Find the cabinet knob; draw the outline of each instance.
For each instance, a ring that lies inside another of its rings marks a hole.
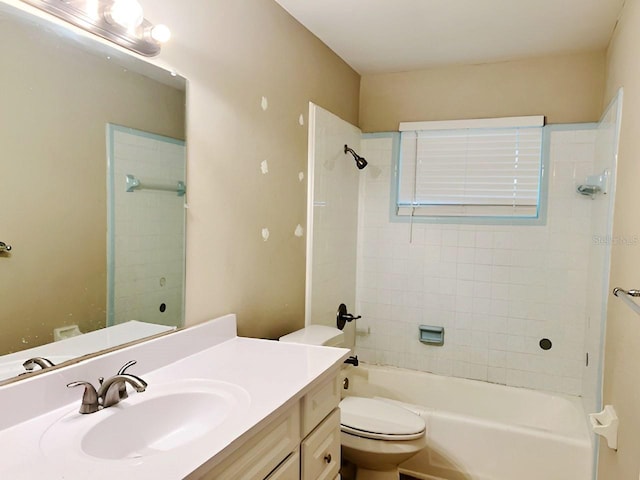
[[[324,459],[327,464],[331,463],[332,459],[332,457],[330,453],[329,453],[325,455]]]

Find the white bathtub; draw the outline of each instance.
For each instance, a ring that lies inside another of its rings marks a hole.
[[[383,397],[399,402],[426,420],[428,444],[427,448],[401,466],[401,472],[424,480],[592,480],[592,442],[580,399],[571,397],[462,379],[440,376],[427,373],[389,367],[370,366],[361,363],[360,367],[350,367],[343,372],[349,378],[349,387],[345,394],[373,397]]]

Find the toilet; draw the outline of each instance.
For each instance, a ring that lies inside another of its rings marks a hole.
[[[421,417],[406,409],[380,398],[367,398],[347,395],[340,403],[341,417],[341,441],[343,457],[357,467],[356,480],[399,480],[398,465],[416,454],[426,446],[426,425]],[[336,328],[320,325],[312,325],[282,337],[279,340],[285,342],[339,347],[343,346],[344,338],[343,332]]]

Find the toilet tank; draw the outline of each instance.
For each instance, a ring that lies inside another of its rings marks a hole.
[[[344,344],[344,333],[340,330],[336,328],[322,325],[310,325],[304,328],[283,336],[278,339],[283,342],[284,342],[323,346],[342,347]]]

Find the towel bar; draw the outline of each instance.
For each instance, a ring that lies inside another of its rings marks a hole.
[[[614,295],[622,300],[635,312],[640,315],[640,305],[639,305],[631,299],[640,297],[640,290],[636,289],[628,290],[628,291],[621,288],[616,287],[613,291]]]

